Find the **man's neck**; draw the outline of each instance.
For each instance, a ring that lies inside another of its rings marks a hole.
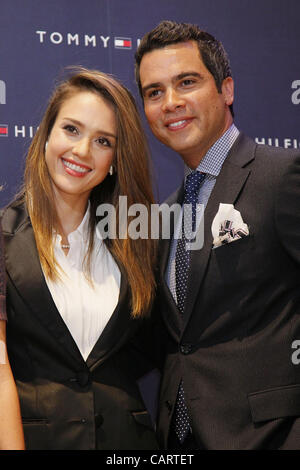
[[[198,170],[201,172],[207,173],[215,177],[218,175],[225,160],[231,148],[240,133],[233,123],[226,132],[212,145],[204,156],[201,160],[196,168]],[[185,164],[185,168],[184,170],[185,176],[190,173],[194,169]]]
[[[226,133],[233,123],[233,119],[230,114],[230,119],[228,119],[224,128],[220,133],[212,138],[210,142],[206,143],[206,145],[201,148],[199,147],[186,152],[180,153],[180,155],[186,165],[193,170],[197,168],[202,160],[213,145]]]

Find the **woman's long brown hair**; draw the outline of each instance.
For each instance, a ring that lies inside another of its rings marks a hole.
[[[89,272],[91,254],[94,243],[94,235],[97,222],[96,211],[99,204],[110,203],[116,208],[117,235],[119,228],[119,196],[127,196],[128,207],[133,204],[142,204],[147,208],[150,220],[151,205],[154,201],[153,197],[149,167],[149,154],[145,136],[134,100],[130,92],[113,77],[95,70],[79,68],[76,73],[59,85],[53,93],[39,128],[32,141],[26,160],[24,189],[23,193],[34,232],[40,260],[46,276],[52,280],[59,279],[59,267],[55,259],[52,241],[53,230],[59,230],[59,222],[55,207],[53,190],[50,177],[44,157],[45,145],[62,104],[73,95],[83,91],[89,91],[97,94],[113,104],[117,119],[117,141],[114,159],[115,175],[106,177],[103,182],[93,189],[90,196],[90,212],[89,245],[86,260],[87,271]],[[109,239],[105,240],[106,245],[121,267],[127,277],[131,293],[131,313],[133,317],[145,315],[149,312],[153,300],[155,289],[154,267],[156,260],[156,241],[149,235],[148,239],[139,238],[134,240],[129,237]],[[130,222],[129,218],[127,228]]]

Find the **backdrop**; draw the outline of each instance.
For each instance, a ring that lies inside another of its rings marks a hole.
[[[286,147],[300,147],[299,117],[300,105],[300,30],[299,26],[300,0],[150,0],[8,0],[0,0],[0,182],[3,186],[0,198],[1,207],[9,201],[21,184],[26,151],[39,122],[57,77],[62,76],[63,69],[70,65],[83,65],[114,74],[134,93],[142,110],[134,79],[134,54],[140,37],[164,19],[197,23],[222,41],[230,57],[236,86],[235,109],[236,123],[238,127],[261,143]],[[158,201],[162,201],[176,188],[182,177],[182,163],[177,155],[151,138],[150,133],[145,124],[149,138],[154,170],[154,185]]]

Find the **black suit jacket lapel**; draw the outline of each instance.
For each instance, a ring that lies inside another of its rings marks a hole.
[[[29,310],[33,312],[41,323],[56,339],[75,360],[84,361],[78,348],[54,303],[51,295],[44,278],[37,251],[32,227],[28,215],[23,207],[19,207],[14,210],[18,213],[18,224],[12,230],[8,229],[10,233],[7,233],[7,229],[4,215],[3,232],[6,234],[5,243],[6,248],[5,253],[7,273]]]
[[[160,240],[159,255],[160,269],[161,277],[164,279],[168,263],[170,250],[174,232],[174,228],[175,222],[173,217],[171,215],[170,222],[170,236],[167,238],[162,238],[162,235]],[[178,204],[181,206],[183,201],[184,187],[184,183],[163,203],[170,207],[174,204]]]
[[[166,272],[168,264],[172,240],[173,240],[175,220],[171,217],[170,224],[170,237],[166,239],[161,239],[159,252],[160,276],[160,286],[164,300],[164,304],[168,307],[164,311],[164,316],[166,325],[171,335],[175,335],[177,340],[179,339],[182,328],[182,319],[172,294],[166,281]],[[182,205],[184,192],[184,183],[164,202],[169,206],[176,204]]]
[[[27,306],[45,327],[76,361],[85,362],[71,334],[56,307],[46,283],[41,267],[36,247],[33,230],[26,210],[20,206],[15,211],[17,222],[12,229],[8,228],[4,218],[3,230],[6,236],[6,266],[8,274],[15,287]],[[131,318],[129,304],[129,291],[125,273],[119,264],[121,275],[121,283],[118,303],[110,319],[103,332],[98,339],[87,360],[87,365],[93,369],[105,360],[125,343],[128,336],[133,333],[138,323]],[[101,307],[101,299],[99,299],[99,310]]]
[[[127,277],[121,265],[115,260],[117,263],[121,272],[121,283],[118,303],[109,321],[105,327],[101,335],[98,339],[87,359],[87,364],[90,369],[93,370],[106,360],[126,343],[126,342],[135,331],[138,325],[138,321],[134,320],[131,316],[130,309],[130,297],[129,286],[127,281]],[[101,304],[101,298],[98,303]]]
[[[234,204],[238,197],[250,173],[249,163],[254,159],[256,144],[244,135],[240,134],[228,155],[223,165],[206,207],[204,217],[204,244],[202,249],[193,251],[191,255],[189,280],[186,301],[186,306],[184,318],[185,327],[188,322],[205,273],[210,256],[213,242],[211,230],[212,222],[218,210],[220,203]]]

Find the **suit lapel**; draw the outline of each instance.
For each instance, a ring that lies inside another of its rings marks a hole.
[[[159,254],[160,266],[160,270],[161,276],[164,280],[168,263],[170,250],[174,232],[174,225],[175,223],[174,218],[170,218],[170,236],[165,239],[161,237],[160,244]],[[183,200],[184,188],[183,184],[163,203],[169,207],[175,204],[182,205]]]
[[[208,265],[212,248],[212,237],[211,228],[212,222],[218,210],[220,203],[234,204],[236,201],[249,175],[250,171],[248,165],[253,159],[256,145],[253,141],[242,134],[240,134],[228,155],[223,165],[206,207],[204,217],[204,244],[202,249],[193,251],[191,255],[189,280],[186,301],[186,307],[184,317],[184,327],[188,322],[194,306],[197,295],[198,296],[200,287]]]
[[[129,286],[127,281],[127,277],[121,265],[120,265],[115,258],[121,272],[121,283],[118,303],[109,321],[105,327],[101,335],[98,339],[87,359],[87,364],[91,371],[93,370],[119,349],[120,349],[129,337],[129,336],[133,334],[139,323],[130,316],[130,303]]]
[[[17,211],[22,213],[21,222],[13,235],[5,239],[6,251],[6,266],[8,275],[25,303],[42,324],[68,352],[74,360],[84,361],[78,349],[78,348],[54,303],[51,295],[44,278],[37,251],[33,232],[31,224],[25,210],[18,207]]]
[[[76,361],[85,362],[69,330],[65,324],[54,303],[44,278],[37,251],[32,227],[27,213],[23,207],[14,208],[14,229],[3,226],[4,232],[9,232],[11,236],[6,236],[6,266],[8,274],[22,298],[28,307],[43,325]],[[118,303],[110,319],[88,357],[87,366],[94,369],[124,344],[129,335],[133,334],[139,323],[130,317],[130,304],[129,291],[126,274],[121,266],[115,258],[121,273],[121,283]]]
[[[166,273],[169,259],[170,251],[174,233],[174,219],[170,219],[170,237],[166,239],[161,239],[159,247],[159,257],[158,255],[160,266],[160,284],[165,304],[168,307],[164,311],[165,322],[167,327],[173,336],[174,332],[178,339],[180,336],[182,325],[180,314],[172,294],[166,281]],[[170,196],[165,202],[169,207],[176,203],[182,206],[184,190],[184,184],[182,184],[177,191]]]

